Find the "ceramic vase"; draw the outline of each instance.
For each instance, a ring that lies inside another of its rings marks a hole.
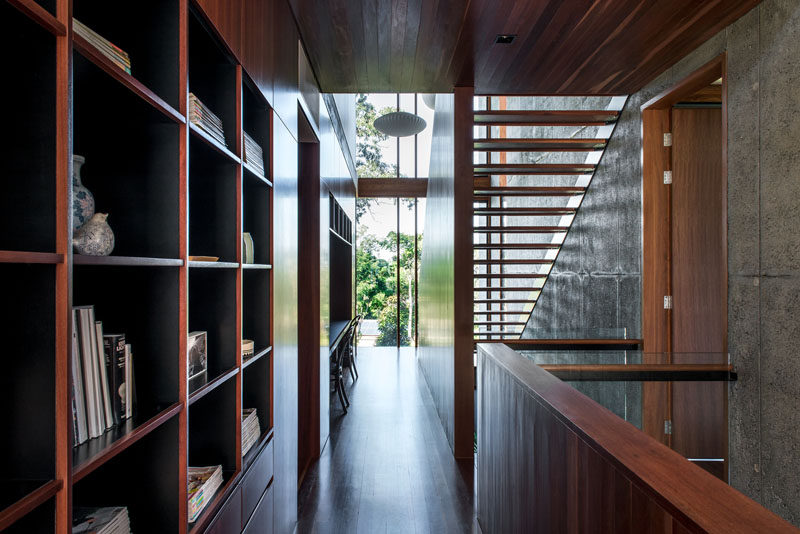
[[[113,250],[115,242],[113,232],[107,222],[108,214],[96,213],[82,226],[74,233],[73,240],[73,244],[75,251],[82,255],[97,256],[108,256]]]
[[[82,183],[80,174],[82,165],[85,163],[85,157],[78,155],[73,155],[73,174],[72,178],[73,196],[73,231],[77,230],[88,221],[90,220],[95,213],[95,201],[92,194]]]

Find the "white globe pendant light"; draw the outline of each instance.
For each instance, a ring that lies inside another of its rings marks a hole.
[[[417,134],[426,128],[426,121],[422,118],[414,114],[406,112],[399,111],[386,114],[376,119],[373,124],[375,128],[387,135],[394,137],[403,137]]]

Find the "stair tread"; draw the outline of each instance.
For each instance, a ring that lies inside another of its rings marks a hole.
[[[483,278],[502,279],[525,278],[547,278],[548,274],[536,273],[489,273],[487,274],[474,274],[474,278]]]
[[[473,233],[530,233],[534,234],[539,233],[567,233],[570,227],[562,226],[506,226],[502,227],[496,226],[478,226],[473,228]]]
[[[593,138],[474,138],[473,143],[474,151],[487,151],[508,152],[512,151],[531,152],[547,152],[592,151],[605,149],[608,140]]]
[[[473,212],[479,215],[483,214],[488,215],[521,214],[560,215],[563,214],[573,214],[577,212],[577,208],[562,208],[540,207],[497,207],[493,208],[474,208]]]
[[[589,174],[595,171],[596,165],[592,164],[540,163],[514,164],[501,164],[475,164],[473,167],[473,173],[479,176],[490,174],[537,174],[558,175],[581,174]]]
[[[474,259],[472,264],[479,265],[544,265],[553,263],[554,259],[498,259],[494,260]]]
[[[601,126],[615,122],[619,115],[619,111],[603,110],[481,110],[474,112],[473,118],[475,125],[488,125],[503,124],[545,126]]]
[[[473,249],[480,250],[494,250],[517,249],[525,250],[526,249],[538,250],[559,249],[562,244],[544,243],[508,243],[504,244],[473,244]]]
[[[534,303],[538,300],[534,299],[473,299],[474,304],[512,304],[525,304]]]

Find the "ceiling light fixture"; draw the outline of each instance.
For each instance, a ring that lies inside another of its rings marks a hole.
[[[406,112],[399,111],[386,114],[376,119],[373,124],[375,128],[387,135],[394,137],[404,137],[417,134],[424,130],[426,126],[426,121],[417,115]]]
[[[495,39],[495,44],[510,44],[514,41],[518,34],[498,34]]]

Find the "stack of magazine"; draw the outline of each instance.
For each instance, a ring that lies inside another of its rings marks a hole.
[[[262,175],[266,175],[262,147],[245,132],[244,133],[244,157],[245,163],[257,170]]]
[[[217,141],[224,146],[227,146],[225,139],[223,125],[221,119],[209,110],[191,91],[189,94],[189,103],[190,105],[189,116],[191,123],[198,127]]]
[[[123,507],[81,508],[79,507],[74,509],[72,534],[131,534],[130,525],[127,507]]]
[[[98,52],[107,58],[113,63],[129,74],[131,74],[131,65],[129,55],[124,51],[101,36],[73,17],[73,31],[84,39],[97,49]]]
[[[257,410],[254,408],[242,409],[242,456],[246,455],[246,454],[258,440],[261,433],[259,420],[257,416]]]
[[[222,484],[223,480],[222,469],[221,465],[206,467],[188,467],[188,514],[190,523],[195,522]]]
[[[72,311],[72,350],[71,365],[72,375],[71,404],[73,431],[73,446],[102,435],[108,430],[122,424],[135,415],[135,380],[133,368],[133,357],[131,345],[126,343],[125,334],[104,334],[103,323],[96,320],[94,306],[75,306]]]

